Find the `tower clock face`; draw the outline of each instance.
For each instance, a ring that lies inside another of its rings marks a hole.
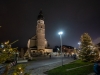
[[[39,22],[44,24],[44,21],[43,20],[39,20],[41,21]]]

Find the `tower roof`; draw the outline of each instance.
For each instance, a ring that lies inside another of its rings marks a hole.
[[[44,19],[43,15],[42,10],[40,10],[37,20],[44,20]]]

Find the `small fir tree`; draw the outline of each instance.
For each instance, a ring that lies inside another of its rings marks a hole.
[[[7,42],[3,43],[1,43],[0,54],[0,63],[3,63],[9,60],[10,60],[14,59],[14,55],[16,54],[14,54],[17,49],[18,48],[12,48],[10,43],[9,42],[8,40]],[[16,42],[15,40],[14,42]]]
[[[0,64],[4,63],[9,60],[15,59],[15,53],[17,50],[17,48],[12,48],[11,45],[16,42],[19,40],[17,40],[12,43],[8,43],[10,42],[8,41],[4,43],[1,43],[0,54]],[[25,75],[29,75],[29,73],[25,73],[25,65],[19,64],[17,66],[16,64],[14,69],[13,67],[14,71],[13,70],[12,75],[21,75],[21,74]],[[10,62],[6,64],[4,73],[1,75],[8,75],[9,70],[11,70],[10,64],[13,62]]]
[[[91,37],[87,34],[89,33],[85,33],[81,36],[80,41],[81,42],[80,49],[81,49],[79,53],[79,58],[84,61],[88,61],[92,62],[97,60],[99,56],[97,48],[95,47],[94,46],[92,42]]]

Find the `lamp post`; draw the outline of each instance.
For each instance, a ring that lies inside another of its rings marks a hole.
[[[62,63],[62,67],[63,65],[63,60],[62,49],[62,36],[63,32],[61,30],[58,34],[60,35],[60,39],[61,45],[61,53]]]
[[[17,65],[18,55],[18,51],[16,49],[14,53],[15,55],[15,62]]]

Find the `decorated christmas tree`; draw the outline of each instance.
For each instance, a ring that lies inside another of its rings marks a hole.
[[[15,56],[15,51],[16,53],[17,48],[12,48],[11,45],[16,42],[19,40],[14,41],[13,43],[9,43],[9,41],[5,42],[6,43],[1,43],[0,54],[0,63],[3,63],[9,60],[13,60],[12,59],[14,60]]]
[[[79,58],[84,61],[88,61],[92,62],[98,60],[99,57],[98,50],[93,44],[91,38],[88,34],[89,33],[85,33],[81,36],[80,41],[81,42],[80,47]]]
[[[19,40],[14,41],[13,43],[11,43],[8,41],[4,43],[1,43],[0,54],[0,64],[6,63],[5,70],[4,69],[4,73],[1,74],[4,75],[8,75],[8,72],[13,69],[14,71],[10,74],[13,75],[29,75],[29,73],[26,73],[25,70],[25,65],[21,64],[17,64],[16,61],[17,61],[16,57],[15,53],[16,55],[17,49],[18,48],[12,48],[11,45],[16,42]],[[6,61],[11,61],[7,63],[6,62]],[[11,60],[14,60],[12,61]],[[16,63],[13,63],[14,62]]]

